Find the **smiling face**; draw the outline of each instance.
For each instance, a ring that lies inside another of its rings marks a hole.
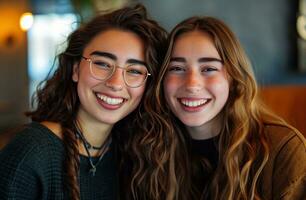
[[[220,125],[219,117],[217,117],[226,103],[229,95],[229,83],[223,63],[217,51],[211,38],[207,33],[199,31],[193,31],[191,32],[184,33],[175,40],[169,64],[163,81],[164,93],[167,102],[174,115],[179,118],[181,122],[185,125],[193,138],[207,138],[205,135],[203,136],[192,135],[195,129],[201,129],[204,135],[206,133],[205,129],[212,130]]]
[[[83,56],[90,59],[97,59],[112,63],[123,68],[118,68],[109,79],[102,81],[95,78],[90,71],[90,62],[85,59],[81,59],[80,63],[74,67],[73,80],[78,83],[77,88],[80,103],[80,107],[78,113],[78,118],[82,121],[99,124],[106,124],[111,126],[132,112],[140,103],[145,88],[145,84],[139,87],[135,88],[128,87],[125,83],[123,77],[123,69],[125,67],[134,63],[145,63],[145,51],[143,42],[136,34],[122,30],[110,29],[103,32],[94,37],[84,50]]]

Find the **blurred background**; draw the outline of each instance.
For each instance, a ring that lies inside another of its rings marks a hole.
[[[257,81],[260,85],[263,98],[272,109],[302,131],[306,133],[306,4],[306,0],[226,0],[0,0],[0,131],[28,122],[23,113],[31,108],[30,98],[38,83],[45,79],[51,68],[56,65],[55,56],[65,48],[65,40],[69,33],[78,27],[80,23],[89,19],[97,12],[119,8],[127,4],[140,2],[146,6],[150,15],[169,31],[181,20],[194,15],[208,15],[217,17],[225,21],[237,35],[246,51],[253,65]]]

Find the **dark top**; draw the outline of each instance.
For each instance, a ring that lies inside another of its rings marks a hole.
[[[195,190],[200,193],[201,195],[204,190],[205,186],[209,185],[210,184],[214,174],[216,168],[218,164],[218,160],[217,139],[220,137],[214,137],[209,139],[199,140],[191,139],[190,143],[191,147],[191,158],[193,163],[195,163],[192,174],[193,188]],[[208,193],[207,195],[207,199],[212,199]]]
[[[0,151],[0,199],[9,199],[22,200],[32,199],[52,200],[69,199],[65,189],[63,168],[64,154],[65,152],[62,140],[44,126],[36,122],[33,122],[25,127],[21,132],[17,133],[15,138]],[[80,182],[81,200],[111,200],[116,199],[116,170],[114,160],[113,151],[109,150],[104,156],[102,160],[97,167],[95,176],[89,173],[90,165],[86,156],[80,156],[80,171],[79,178]],[[99,158],[93,158],[95,162]]]
[[[217,141],[218,137],[214,137],[209,139],[199,140],[191,139],[191,143],[192,153],[196,155],[201,156],[207,159],[214,169],[216,167],[218,163],[218,158]]]

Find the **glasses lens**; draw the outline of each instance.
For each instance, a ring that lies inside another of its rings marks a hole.
[[[148,71],[147,73],[147,69],[144,65],[138,64],[134,64],[127,66],[125,72],[125,80],[128,85],[132,87],[137,87],[143,84],[147,77]]]
[[[107,58],[99,57],[92,57],[91,60],[91,71],[93,76],[98,79],[103,80],[107,79],[112,73],[114,67],[113,63],[106,59]]]

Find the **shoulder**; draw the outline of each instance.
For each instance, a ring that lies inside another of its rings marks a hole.
[[[14,137],[0,152],[0,194],[14,199],[17,198],[16,194],[23,199],[35,199],[34,195],[39,195],[43,187],[47,187],[54,183],[60,183],[62,175],[61,172],[64,155],[64,149],[61,140],[47,128],[39,123],[33,122],[22,127],[22,129],[15,133]]]
[[[265,127],[265,131],[268,141],[270,148],[271,153],[278,153],[286,148],[288,150],[289,150],[298,146],[305,151],[306,151],[306,140],[304,136],[301,133],[294,129],[292,129],[286,126],[274,125],[266,125]]]
[[[56,144],[60,144],[61,142],[60,137],[59,137],[52,131],[46,126],[41,124],[37,122],[33,122],[23,126],[22,128],[19,128],[17,132],[11,133],[14,135],[8,143],[4,148],[4,149],[9,146],[13,144],[18,145],[21,147],[32,147],[32,148],[44,146],[49,147],[46,145],[51,143]]]
[[[306,140],[302,134],[296,130],[285,126],[273,125],[269,125],[265,127],[265,131],[267,138],[268,143],[270,152],[269,158],[270,162],[273,162],[274,170],[281,169],[281,165],[287,168],[290,166],[296,170],[301,170],[299,169],[305,168],[304,174],[306,171]]]
[[[300,199],[298,198],[292,198],[294,197],[303,196],[305,190],[306,184],[306,141],[303,135],[297,131],[288,127],[271,125],[265,127],[266,136],[267,135],[270,152],[269,160],[266,166],[266,170],[272,175],[272,180],[273,196],[277,195],[281,198],[288,199]]]
[[[43,121],[40,126],[41,128],[47,130],[47,128],[49,132],[53,132],[51,133],[57,136],[57,137],[61,139],[63,138],[62,133],[62,129],[60,124],[58,123],[53,122],[49,121]]]
[[[56,153],[61,151],[63,149],[63,145],[60,139],[51,131],[47,128],[39,123],[34,122],[24,126],[21,130],[16,133],[14,137],[0,152],[0,164],[2,160],[3,161],[8,164],[13,164],[15,165],[28,162],[29,163],[33,163],[39,161],[43,161],[49,158],[57,155]],[[0,166],[4,166],[2,163]]]

